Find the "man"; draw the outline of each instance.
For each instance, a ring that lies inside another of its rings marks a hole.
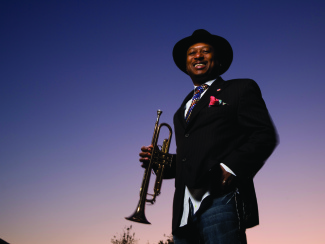
[[[230,44],[223,38],[201,29],[195,31],[192,35],[181,40],[173,48],[173,58],[178,68],[190,77],[197,91],[188,94],[174,116],[174,122],[177,151],[170,169],[166,170],[163,178],[175,178],[175,190],[173,208],[173,221],[172,232],[176,244],[198,243],[239,244],[246,243],[245,229],[259,224],[257,204],[253,182],[253,178],[273,151],[277,143],[277,138],[275,130],[257,84],[251,79],[238,79],[225,81],[219,76],[227,71],[232,61],[233,53]],[[144,168],[150,157],[151,146],[141,148],[140,159]]]

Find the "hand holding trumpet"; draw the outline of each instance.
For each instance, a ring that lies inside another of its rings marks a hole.
[[[142,146],[141,148],[141,152],[139,154],[140,158],[139,160],[142,164],[141,163],[141,167],[146,168],[147,168],[151,157],[151,153],[153,148],[153,145],[148,145],[150,146]]]

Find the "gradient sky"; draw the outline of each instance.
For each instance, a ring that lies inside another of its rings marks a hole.
[[[280,145],[255,178],[260,214],[260,225],[247,231],[249,244],[298,243],[324,244],[325,234],[324,188],[325,184],[325,130],[324,72],[325,42],[325,2],[320,0],[226,1],[111,1],[103,0],[29,1],[0,0],[0,63],[0,237],[11,244],[108,244],[114,235],[122,232],[124,226],[132,225],[140,244],[157,243],[171,232],[171,211],[174,180],[164,181],[162,191],[155,205],[146,207],[146,215],[152,226],[129,222],[123,218],[133,213],[139,199],[138,195],[143,173],[138,161],[139,148],[151,142],[157,108],[163,110],[161,121],[172,124],[172,116],[192,87],[191,80],[174,65],[171,54],[174,44],[200,27],[226,38],[232,45],[234,52],[234,63],[222,77],[226,79],[241,78],[252,78],[258,83],[280,137]],[[175,141],[173,140],[170,152],[175,153]]]

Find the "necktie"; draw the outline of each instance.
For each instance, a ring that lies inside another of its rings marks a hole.
[[[194,207],[191,200],[190,201],[190,197],[188,200],[189,204],[189,208],[188,219],[188,224],[192,222],[193,220],[194,211]]]
[[[185,117],[186,123],[188,123],[189,119],[193,109],[197,103],[200,99],[200,97],[203,91],[205,91],[209,86],[205,84],[202,85],[197,87],[196,86],[195,90],[191,105],[190,106]]]

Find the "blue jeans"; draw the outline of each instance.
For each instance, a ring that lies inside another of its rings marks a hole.
[[[245,230],[241,225],[239,209],[239,198],[237,192],[231,192],[227,194],[212,200],[212,204],[210,207],[200,214],[195,214],[191,223],[184,227],[181,227],[179,232],[176,232],[173,237],[175,244],[247,244]]]

